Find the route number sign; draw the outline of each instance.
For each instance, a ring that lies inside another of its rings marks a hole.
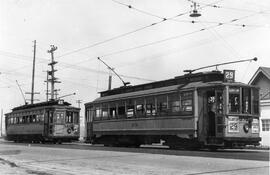
[[[235,80],[235,70],[224,70],[224,82],[234,82]]]

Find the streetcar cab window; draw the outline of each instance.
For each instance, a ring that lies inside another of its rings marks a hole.
[[[246,114],[250,114],[251,112],[251,89],[249,88],[242,88],[242,113]]]
[[[73,121],[73,112],[69,111],[67,111],[66,114],[65,122],[68,123],[72,123]]]
[[[229,87],[229,112],[232,113],[239,113],[240,109],[240,88],[238,87]]]
[[[253,110],[253,114],[254,114],[258,115],[259,113],[259,90],[254,88],[252,90],[252,98]]]
[[[57,112],[56,115],[56,123],[64,123],[64,113],[62,112]]]

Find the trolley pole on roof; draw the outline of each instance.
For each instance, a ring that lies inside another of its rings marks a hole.
[[[99,58],[101,57],[96,58],[101,61],[103,64],[107,66],[107,68],[113,72],[122,82],[124,86],[128,86],[126,85],[130,84],[130,82],[126,82],[115,72],[114,68],[111,67],[102,60]],[[111,85],[111,82],[109,82],[109,89]],[[111,81],[111,79],[109,76],[109,81]]]
[[[253,61],[257,61],[259,59],[256,57],[252,59],[248,59],[236,61],[228,62],[217,64],[212,65],[198,68],[197,69],[189,70],[184,70],[184,72],[187,72],[191,74],[192,73],[195,71],[203,69],[212,67],[216,67],[216,70],[218,66],[224,65],[237,63],[251,61],[249,62]]]

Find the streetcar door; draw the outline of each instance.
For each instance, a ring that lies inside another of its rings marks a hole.
[[[87,137],[86,135],[86,140],[91,142],[91,141],[93,137],[93,123],[94,111],[94,107],[92,106],[87,108],[86,109],[86,129],[87,127],[86,133]]]
[[[207,118],[206,123],[206,128],[208,137],[215,137],[216,135],[216,100],[215,91],[213,90],[211,91],[207,91],[206,96],[207,102],[206,107],[207,113],[205,117]]]
[[[223,90],[221,89],[216,89],[214,90],[210,90],[206,92],[206,111],[205,116],[206,120],[203,120],[207,123],[205,123],[207,136],[208,138],[219,137],[223,137],[223,130],[224,122],[223,124],[224,119],[223,110]]]
[[[48,112],[47,110],[45,115],[44,122],[44,136],[47,137],[51,134],[52,134],[53,125],[52,127],[53,121],[53,111],[48,110]]]

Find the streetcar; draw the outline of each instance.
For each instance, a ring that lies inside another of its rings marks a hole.
[[[242,147],[248,145],[259,145],[259,119],[260,115],[259,104],[259,87],[253,86],[235,81],[235,70],[229,70],[219,71],[215,70],[213,71],[194,73],[191,71],[181,76],[178,76],[171,79],[133,86],[124,86],[110,90],[100,92],[100,97],[90,102],[85,104],[86,138],[86,142],[96,143],[113,146],[139,146],[143,144],[163,143],[171,148],[200,148],[204,147],[209,148],[229,148]]]
[[[76,141],[78,140],[80,135],[79,116],[80,108],[72,107],[70,103],[66,102],[63,100],[52,100],[48,101],[34,104],[28,104],[13,108],[12,112],[5,114],[6,128],[6,140],[18,142],[51,142],[58,143]]]

